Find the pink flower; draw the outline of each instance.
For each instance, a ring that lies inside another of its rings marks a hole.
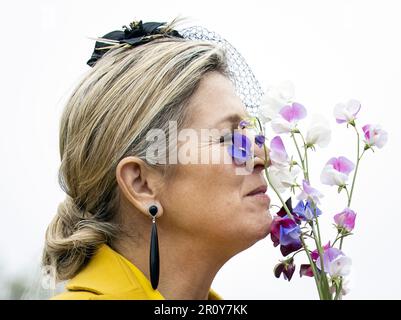
[[[388,135],[386,131],[382,129],[380,125],[374,125],[368,124],[362,127],[364,133],[365,141],[366,145],[370,147],[373,146],[378,146],[376,147],[381,148],[386,144],[388,137]]]
[[[272,127],[275,132],[279,134],[284,133],[288,133],[295,129],[296,125],[298,121],[306,117],[307,112],[304,106],[294,101],[291,105],[287,105],[282,108],[279,113],[277,117],[273,119],[272,123]]]
[[[284,166],[289,165],[289,160],[288,155],[285,148],[282,140],[280,136],[276,136],[271,140],[270,147],[270,154],[269,154],[272,164],[275,165]]]
[[[352,161],[351,161],[345,157],[341,156],[337,158],[333,157],[328,161],[323,169],[320,177],[321,183],[332,186],[335,185],[340,186],[344,186],[348,178],[349,173],[354,170],[355,166]]]
[[[352,210],[348,208],[346,208],[340,213],[339,213],[334,216],[334,220],[337,225],[337,227],[342,228],[349,232],[350,232],[354,229],[355,223],[356,213]]]
[[[299,103],[293,101],[292,105],[287,105],[282,108],[279,113],[280,113],[283,118],[289,122],[294,122],[302,119],[305,118],[307,113],[305,107]]]

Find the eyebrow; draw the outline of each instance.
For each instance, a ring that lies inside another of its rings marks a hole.
[[[238,114],[231,114],[219,120],[217,124],[220,124],[228,122],[232,124],[232,128],[234,129],[238,126],[239,122],[245,118],[247,116],[242,116]]]

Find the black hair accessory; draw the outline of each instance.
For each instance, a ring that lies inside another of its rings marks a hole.
[[[166,26],[166,22],[149,22],[143,23],[141,19],[140,21],[132,21],[128,26],[124,25],[122,30],[111,31],[96,41],[95,47],[91,57],[87,62],[89,66],[93,67],[98,60],[110,49],[110,44],[127,44],[134,47],[148,42],[152,40],[154,35],[180,37],[178,38],[184,38],[175,30],[165,30],[159,27]]]
[[[125,44],[132,47],[140,45],[161,37],[177,37],[192,41],[206,41],[222,48],[225,52],[228,66],[229,76],[235,86],[237,93],[247,108],[251,115],[257,115],[262,97],[264,93],[258,81],[242,55],[225,39],[218,34],[201,26],[193,26],[178,30],[179,32],[168,27],[167,23],[153,22],[142,23],[142,21],[136,22],[135,21],[126,26],[121,27],[125,30],[113,31],[97,39],[92,56],[86,63],[92,67],[107,51],[116,46]]]

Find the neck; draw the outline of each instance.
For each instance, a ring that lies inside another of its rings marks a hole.
[[[176,233],[173,236],[171,232],[163,232],[163,229],[158,227],[159,241],[160,269],[160,276],[158,289],[165,299],[174,300],[189,300],[208,299],[208,294],[214,278],[219,270],[228,259],[223,259],[222,255],[217,250],[208,248],[199,241],[197,241],[189,235],[180,235]],[[143,272],[146,277],[150,280],[149,265],[150,235],[150,224],[149,226],[149,235],[136,238],[135,241],[131,238],[122,239],[114,243],[114,248]]]

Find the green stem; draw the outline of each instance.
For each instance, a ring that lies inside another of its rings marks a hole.
[[[341,278],[338,288],[336,286],[336,294],[334,300],[338,300],[342,291],[342,281],[343,279]]]
[[[316,247],[319,253],[320,264],[322,275],[321,273],[320,282],[321,288],[324,299],[326,299],[331,300],[332,298],[331,293],[330,295],[329,285],[324,268],[323,257],[323,250],[322,243],[320,235],[320,230],[316,231],[313,221],[311,221],[312,233],[314,235]],[[318,227],[319,224],[316,216],[316,226]],[[314,209],[314,205],[312,205],[313,207]]]
[[[264,149],[265,159],[265,162],[264,171],[269,184],[272,188],[278,197],[283,207],[288,215],[290,219],[294,220],[294,218],[292,214],[287,206],[285,202],[282,198],[280,194],[277,190],[272,182],[271,183],[270,177],[268,173],[267,166],[268,154],[265,142],[263,145]],[[256,117],[257,120],[261,131],[263,135],[264,134],[262,124],[261,126],[260,120]]]
[[[340,247],[341,245],[341,240],[346,237],[351,235],[351,233],[345,234],[340,235],[340,233],[338,233],[336,238],[332,245],[330,246],[334,247],[335,243],[339,240],[340,240]]]
[[[341,250],[342,249],[343,241],[344,237],[341,237],[340,240],[339,249]]]
[[[294,258],[294,256],[301,252],[305,251],[307,249],[303,248],[299,250],[294,253],[291,257],[292,258]]]
[[[346,190],[348,201],[347,203],[349,203],[350,199],[350,195],[348,190],[346,186],[343,188]]]
[[[357,137],[357,158],[355,170],[352,183],[349,197],[347,206],[350,207],[353,193],[354,188],[357,174],[359,166],[359,163],[366,150],[363,150],[362,154],[360,156],[360,138],[359,133],[356,127],[354,126],[353,126],[355,130]]]
[[[303,159],[297,142],[295,136],[293,132],[291,132],[291,136],[293,140],[297,150],[298,155],[302,165],[302,168],[305,180],[309,181],[308,178],[308,174],[306,170],[304,159]]]
[[[314,262],[313,261],[310,253],[304,240],[302,236],[300,238],[303,246],[307,255],[311,268],[312,268],[315,281],[319,296],[320,300],[323,300],[324,298],[321,287],[320,282],[319,275],[317,271],[317,269]]]
[[[309,171],[308,156],[307,149],[308,149],[304,138],[301,132],[299,132],[300,135],[302,139],[305,151],[304,156],[305,154],[305,166],[306,178],[307,178],[306,180],[310,183],[309,175]]]

